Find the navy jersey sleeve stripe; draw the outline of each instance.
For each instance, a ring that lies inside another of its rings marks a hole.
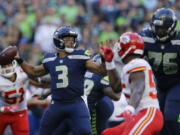
[[[70,59],[79,59],[86,60],[90,59],[90,56],[80,55],[71,55],[67,57]]]
[[[52,57],[48,58],[45,58],[42,63],[44,64],[45,63],[52,61],[54,61],[56,57]]]

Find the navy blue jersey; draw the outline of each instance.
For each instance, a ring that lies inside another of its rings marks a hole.
[[[149,29],[145,29],[140,32],[141,37],[142,36],[145,43],[145,50],[144,54],[152,67],[157,81],[157,85],[160,90],[164,90],[170,88],[174,85],[180,82],[180,32],[177,32],[177,34],[173,39],[168,42],[164,42],[164,43],[158,41],[150,28]]]
[[[59,58],[56,54],[50,53],[46,55],[43,61],[44,68],[50,73],[51,78],[52,98],[53,100],[58,101],[72,101],[77,98],[83,95],[84,77],[86,70],[85,64],[88,59],[89,61],[90,57],[88,51],[82,50],[75,50],[74,52],[63,58]]]
[[[93,110],[95,106],[98,101],[103,97],[104,97],[104,94],[102,90],[107,87],[109,86],[109,82],[107,78],[108,77],[104,77],[100,75],[92,73],[88,71],[87,72],[85,76],[85,91],[88,96],[87,98],[88,104],[88,106],[91,111],[92,108]]]

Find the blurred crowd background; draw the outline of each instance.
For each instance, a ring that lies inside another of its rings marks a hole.
[[[19,47],[21,56],[33,64],[37,64],[42,59],[43,53],[53,51],[52,40],[52,35],[56,28],[62,25],[69,25],[74,27],[79,34],[79,43],[80,47],[84,47],[89,49],[93,52],[97,51],[99,42],[109,39],[118,39],[120,34],[126,31],[135,31],[137,32],[144,27],[148,26],[153,12],[158,8],[163,7],[168,7],[172,8],[176,10],[176,15],[180,18],[180,1],[176,0],[0,0],[0,50],[9,45],[16,45]],[[178,22],[177,29],[180,29],[180,22]]]
[[[0,0],[0,50],[1,50],[10,45],[17,45],[19,49],[21,57],[27,61],[33,64],[39,64],[43,58],[43,54],[48,52],[52,52],[54,51],[52,38],[53,34],[57,27],[64,25],[68,25],[73,27],[79,34],[78,38],[79,42],[79,47],[90,49],[94,53],[98,52],[98,47],[101,42],[112,39],[118,40],[119,36],[123,33],[127,31],[132,31],[137,32],[143,28],[149,26],[151,19],[152,15],[157,8],[168,7],[174,9],[178,18],[177,29],[180,29],[180,1],[178,0]]]

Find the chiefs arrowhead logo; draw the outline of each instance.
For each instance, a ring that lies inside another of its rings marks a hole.
[[[128,35],[124,35],[120,37],[120,43],[125,44],[129,43],[130,41],[130,37]]]

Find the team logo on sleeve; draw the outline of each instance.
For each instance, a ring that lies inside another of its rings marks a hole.
[[[105,85],[109,85],[109,78],[110,77],[106,76],[102,78],[100,82]]]
[[[83,53],[87,56],[90,56],[91,54],[90,50],[87,50]]]

